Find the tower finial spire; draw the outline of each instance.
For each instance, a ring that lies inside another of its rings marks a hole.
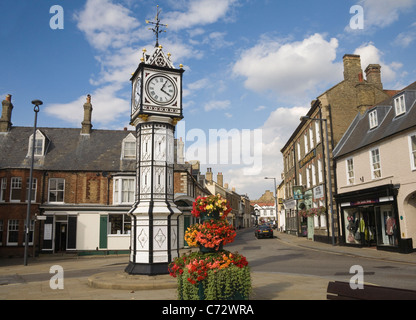
[[[161,30],[161,27],[166,27],[167,29],[168,25],[166,24],[162,24],[159,16],[162,10],[159,9],[159,5],[157,5],[157,13],[155,18],[155,22],[147,20],[146,21],[147,24],[151,24],[155,26],[153,28],[149,28],[149,30],[151,30],[155,33],[156,37],[156,43],[155,47],[159,47],[159,34],[167,31],[165,30]]]

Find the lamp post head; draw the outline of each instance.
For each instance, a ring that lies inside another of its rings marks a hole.
[[[35,113],[37,114],[39,111],[39,106],[44,104],[43,103],[41,100],[34,100],[33,99],[32,104],[35,105],[34,110]]]
[[[300,119],[300,121],[304,121],[312,119],[308,116],[301,116]]]
[[[40,100],[33,100],[32,103],[33,105],[38,106],[43,105],[43,102]]]

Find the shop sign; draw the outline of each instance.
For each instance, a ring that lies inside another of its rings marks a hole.
[[[316,149],[313,150],[309,153],[301,160],[300,159],[299,164],[300,168],[304,167],[303,166],[314,158],[316,157]]]
[[[352,206],[359,206],[364,205],[375,204],[379,203],[379,199],[376,199],[372,200],[367,200],[352,202],[349,204]]]
[[[293,186],[293,190],[294,200],[302,200],[303,198],[303,186]]]
[[[314,200],[319,200],[324,198],[324,190],[323,185],[322,185],[315,187],[313,190],[313,196]]]

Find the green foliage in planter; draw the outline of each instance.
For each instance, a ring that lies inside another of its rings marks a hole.
[[[190,275],[186,269],[183,274],[178,277],[178,298],[181,300],[244,300],[248,299],[252,291],[252,283],[249,267],[240,268],[234,265],[232,265],[226,268],[218,270],[209,270],[208,275],[204,280],[193,284],[187,280]]]

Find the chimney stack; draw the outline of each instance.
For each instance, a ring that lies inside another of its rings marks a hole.
[[[9,93],[6,97],[6,99],[2,101],[2,114],[0,120],[0,132],[8,132],[10,129],[12,125],[11,120],[13,105],[11,102],[11,97],[12,97]]]
[[[211,182],[212,184],[213,180],[212,168],[207,168],[206,179],[210,184]]]
[[[349,80],[353,81],[358,82],[362,81],[363,75],[362,69],[361,66],[361,59],[359,55],[346,54],[343,58],[344,68],[344,80]]]
[[[223,175],[220,171],[217,175],[217,184],[222,187],[223,187]]]
[[[370,64],[365,70],[367,82],[373,85],[382,90],[383,89],[383,85],[381,79],[381,66],[378,64]]]
[[[81,134],[85,134],[87,135],[91,134],[92,128],[93,127],[91,122],[92,116],[92,110],[93,110],[91,102],[91,95],[87,95],[87,101],[84,105],[84,119],[82,123],[81,122],[82,126]]]

